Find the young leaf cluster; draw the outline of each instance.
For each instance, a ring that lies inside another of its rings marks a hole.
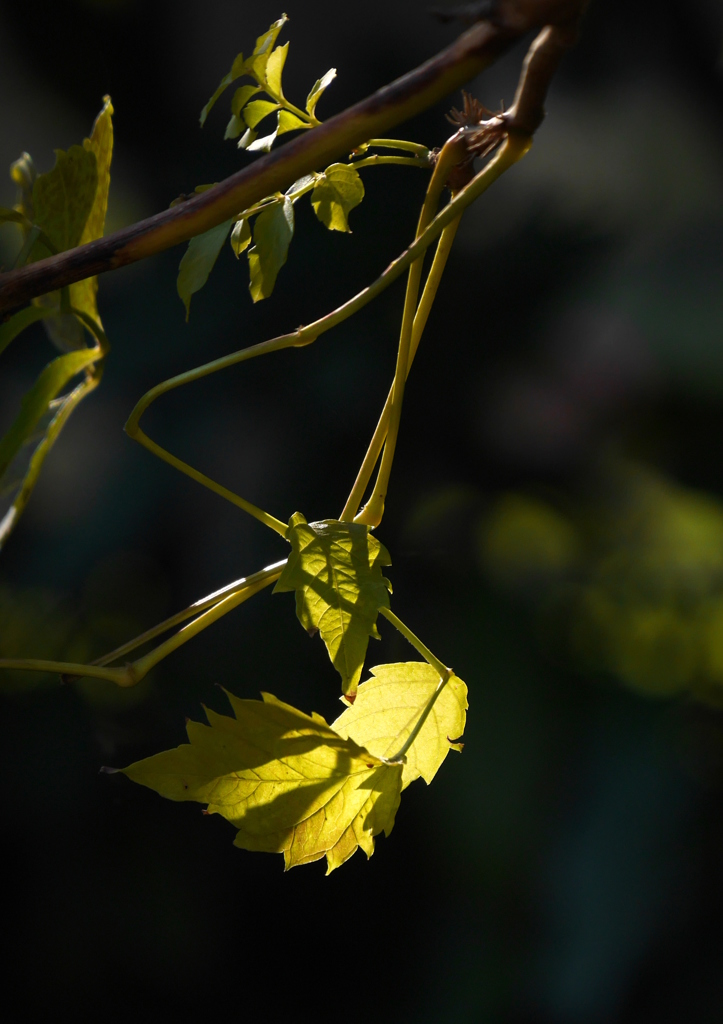
[[[334,163],[324,170],[311,173],[294,182],[286,192],[271,195],[218,226],[192,239],[179,267],[177,290],[189,316],[191,296],[204,286],[227,237],[237,258],[246,250],[249,270],[249,290],[254,303],[269,297],[272,293],[280,270],[286,262],[295,227],[294,205],[303,195],[310,194],[312,207],[318,219],[330,230],[349,232],[348,214],[364,199],[364,187],[357,167],[394,161],[428,168],[429,151],[423,146],[403,143],[402,147],[414,156],[372,157],[348,163]],[[251,78],[254,83],[238,86],[231,101],[231,118],[226,128],[225,139],[239,138],[238,147],[252,152],[268,152],[278,137],[289,132],[314,128],[321,123],[316,116],[316,107],[324,92],[336,76],[336,69],[330,69],[312,87],[303,110],[287,101],[281,80],[290,44],[276,45],[277,37],[289,18],[283,15],[258,38],[252,54],[247,58],[240,52],[201,113],[200,120],[203,126],[211,109],[225,90],[239,78]],[[277,124],[270,133],[258,138],[261,123],[273,116]],[[370,146],[366,143],[355,155],[364,156]],[[203,184],[195,189],[199,193],[212,186]],[[380,145],[394,140],[372,140]]]

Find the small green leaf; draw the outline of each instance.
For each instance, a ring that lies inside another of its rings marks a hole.
[[[44,459],[68,416],[84,395],[97,384],[97,379],[89,378],[68,394],[59,399],[58,395],[71,380],[101,357],[100,348],[92,348],[61,355],[45,367],[33,386],[24,396],[20,412],[8,431],[0,440],[0,493],[3,497],[3,508],[9,504],[0,521],[0,548],[9,535],[29,497]]]
[[[323,93],[337,76],[337,71],[335,67],[328,70],[323,77],[316,81],[307,98],[306,105],[306,109],[310,116],[314,117],[316,106]]]
[[[279,271],[286,261],[289,247],[294,231],[294,218],[293,205],[288,196],[282,196],[279,201],[259,214],[254,225],[254,247],[248,253],[250,273],[250,290],[253,301],[257,302],[271,295]]]
[[[266,70],[266,86],[270,95],[279,98],[283,98],[282,83],[282,75],[289,48],[288,42],[274,49],[268,59]]]
[[[271,113],[279,110],[280,104],[271,101],[263,100],[255,100],[247,104],[243,111],[244,121],[249,128],[255,129],[260,122]]]
[[[329,520],[308,524],[302,514],[296,513],[290,520],[287,537],[293,549],[273,592],[296,591],[296,611],[302,626],[312,633],[319,630],[333,664],[341,676],[343,693],[353,700],[361,673],[370,636],[377,637],[376,623],[379,607],[389,607],[390,583],[382,576],[381,567],[390,564],[389,554],[365,525]]]
[[[243,219],[236,222],[231,233],[230,244],[237,258],[248,247],[251,242],[252,237],[250,225],[248,219]]]
[[[248,73],[252,74],[262,86],[266,87],[267,66],[278,35],[288,19],[284,13],[281,18],[274,22],[267,31],[258,37],[252,57],[247,61]]]
[[[250,85],[246,85],[238,88],[234,94],[231,105],[232,114],[239,116],[243,108],[253,95],[258,94],[261,90],[259,86]]]
[[[246,130],[246,125],[242,115],[243,108],[251,97],[261,91],[259,86],[246,85],[238,88],[235,93],[231,105],[232,115],[227,125],[224,137],[226,139],[237,138],[242,132]]]
[[[96,155],[91,149],[75,145],[66,152],[56,149],[56,163],[52,171],[37,177],[33,189],[34,222],[42,229],[59,252],[67,250],[78,245],[89,217],[93,208],[98,184],[98,163]],[[30,258],[37,259],[47,255],[45,247],[37,243]]]
[[[291,112],[286,110],[280,110],[278,116],[278,125],[276,135],[278,136],[288,132],[303,129],[307,129],[311,127],[307,122],[305,122]]]
[[[189,318],[191,296],[204,286],[233,223],[231,219],[191,239],[186,252],[181,260],[177,282],[177,291],[186,308],[186,321]]]
[[[336,163],[327,168],[323,177],[313,190],[311,202],[318,219],[330,230],[349,232],[348,217],[351,210],[361,203],[365,193],[362,181],[358,173],[354,168],[344,164]]]
[[[237,144],[239,149],[248,149],[257,137],[258,133],[248,128]]]
[[[227,87],[244,74],[248,73],[247,68],[247,62],[244,61],[243,54],[239,52],[234,61],[231,70],[221,81],[219,85],[211,97],[202,110],[200,116],[200,123],[202,127],[210,111]]]
[[[208,813],[222,815],[238,829],[234,845],[247,850],[284,853],[285,869],[327,858],[328,873],[342,865],[360,846],[369,858],[374,851],[374,835],[391,833],[401,793],[401,765],[387,765],[351,740],[339,737],[317,713],[309,716],[265,693],[263,701],[243,700],[226,693],[236,717],[222,716],[206,708],[209,726],[193,722],[186,724],[189,743],[134,763],[122,771],[129,778],[175,801],[196,801],[208,804]]]
[[[410,735],[440,682],[440,675],[424,661],[379,665],[371,669],[372,677],[359,686],[354,704],[346,709],[331,727],[342,736],[351,738],[381,759],[395,756]],[[402,777],[402,789],[421,776],[429,785],[451,749],[462,750],[460,740],[466,728],[467,687],[457,676],[452,675],[437,698],[418,735],[407,752]]]

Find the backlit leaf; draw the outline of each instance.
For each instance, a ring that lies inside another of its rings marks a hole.
[[[192,295],[204,286],[233,223],[231,219],[191,239],[180,264],[177,282],[177,291],[185,306],[187,321],[190,311],[190,303]]]
[[[239,148],[245,148],[250,152],[268,152],[270,151],[277,136],[277,131],[276,129],[268,135],[250,142],[246,147],[241,147],[239,142]],[[252,133],[255,139],[256,133]]]
[[[221,81],[219,85],[211,97],[202,110],[200,116],[200,123],[202,127],[210,111],[227,87],[244,74],[248,73],[245,60],[242,53],[239,53],[234,60],[231,70]]]
[[[311,126],[289,111],[285,110],[280,110],[278,116],[277,136],[288,132],[303,129],[307,129]]]
[[[360,685],[353,706],[348,707],[331,726],[338,734],[352,739],[380,758],[393,757],[406,741],[440,682],[440,676],[431,666],[423,662],[378,665],[371,669],[372,677]],[[467,686],[453,674],[442,689],[417,737],[407,752],[402,777],[402,789],[421,776],[429,784],[451,749],[461,750],[462,744],[458,742],[465,730],[467,702]]]
[[[287,196],[282,196],[279,201],[259,214],[254,225],[254,247],[248,251],[250,278],[250,291],[253,301],[257,302],[271,295],[279,271],[286,261],[289,247],[294,231],[294,219],[293,204]]]
[[[315,116],[315,111],[317,103],[326,89],[336,77],[337,71],[334,67],[328,70],[323,77],[316,81],[307,98],[306,105],[306,109],[310,116]]]
[[[265,693],[263,702],[239,699],[227,693],[235,719],[206,710],[209,726],[188,722],[188,743],[133,764],[122,770],[129,778],[175,801],[197,801],[208,804],[208,812],[222,815],[238,829],[235,845],[248,850],[283,853],[286,868],[327,858],[328,874],[347,860],[360,846],[369,858],[374,850],[374,835],[392,830],[401,792],[401,765],[387,765],[354,742],[337,735],[318,714],[309,716]]]
[[[113,126],[112,121],[113,107],[109,96],[104,96],[104,105],[95,121],[90,137],[83,141],[84,148],[95,155],[97,168],[97,187],[93,204],[80,239],[80,244],[86,244],[103,236],[108,203],[110,184],[110,169],[113,151]],[[70,285],[70,302],[73,307],[85,313],[97,322],[101,323],[97,305],[97,294],[98,286],[97,277],[92,277]],[[75,340],[66,345],[62,343],[65,333],[56,331],[61,336],[53,339],[63,351],[79,348],[83,341],[77,338],[76,328],[78,321],[74,318],[66,318],[66,322],[73,334]],[[47,323],[52,330],[53,320]]]
[[[263,87],[266,83],[268,62],[280,31],[288,20],[284,13],[281,18],[274,22],[267,31],[257,38],[256,45],[252,56],[247,62],[249,71],[259,82]]]
[[[248,219],[243,219],[236,222],[231,233],[230,244],[237,258],[250,245],[252,237],[250,225]]]
[[[93,207],[98,184],[98,162],[95,152],[82,146],[73,145],[67,152],[56,150],[56,163],[52,171],[38,176],[33,187],[34,222],[43,230],[58,251],[65,251],[78,245]],[[31,258],[37,259],[47,255],[45,247],[38,243],[34,248]]]
[[[259,86],[251,85],[246,85],[238,88],[235,93],[231,105],[232,115],[227,125],[224,137],[226,139],[237,138],[242,132],[246,130],[246,124],[243,119],[242,112],[243,108],[251,97],[261,91]]]
[[[349,232],[348,213],[361,202],[365,193],[362,181],[357,171],[348,165],[337,163],[327,168],[322,179],[318,183],[312,193],[312,205],[317,216],[328,229]]]
[[[334,666],[341,675],[343,693],[353,701],[362,669],[370,636],[377,637],[376,621],[380,607],[389,607],[390,583],[382,576],[381,567],[391,564],[388,553],[365,525],[329,520],[309,524],[299,512],[290,519],[287,535],[292,551],[274,592],[296,591],[296,612],[303,627],[311,633],[319,631]]]
[[[96,386],[99,380],[99,374],[91,375],[65,395],[58,397],[70,381],[100,358],[102,352],[97,348],[71,352],[57,357],[42,372],[33,387],[24,396],[20,412],[9,430],[0,441],[0,546],[1,548],[17,521],[33,489],[43,462],[69,415],[86,394]]]
[[[288,42],[273,50],[269,57],[266,68],[266,86],[270,95],[280,98],[283,96],[282,85],[282,76],[283,70],[288,53],[289,44]]]
[[[278,103],[266,100],[255,100],[247,104],[243,111],[244,121],[249,128],[255,129],[260,122],[270,114],[278,110],[280,106]]]

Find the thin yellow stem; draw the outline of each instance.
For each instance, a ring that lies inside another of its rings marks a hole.
[[[272,583],[280,576],[285,562],[279,562],[247,578],[246,585],[218,601],[173,636],[141,658],[122,667],[109,668],[96,664],[89,665],[48,660],[26,659],[0,659],[0,669],[9,669],[58,673],[65,678],[90,677],[113,682],[122,687],[130,687],[139,683],[155,665],[210,625]],[[120,657],[120,649],[113,654]]]
[[[408,376],[430,313],[461,217],[456,219],[445,228],[440,237],[436,251],[414,319],[407,371]],[[393,395],[393,384],[392,384],[373,436],[346,504],[340,517],[341,521],[350,521],[354,519],[361,503],[382,449],[387,433]]]
[[[423,267],[423,255],[411,265],[409,271],[393,387],[392,402],[384,452],[375,487],[369,502],[356,520],[370,526],[378,526],[383,516],[386,495],[399,429],[404,391],[408,370],[411,338]],[[437,209],[441,195],[451,170],[466,154],[465,144],[459,136],[455,134],[443,147],[437,159],[434,172],[430,181],[420,216],[415,237],[419,238],[432,220]]]
[[[381,606],[378,611],[387,618],[418,652],[439,674],[443,678],[451,674],[451,670],[440,661],[412,631],[387,607]]]
[[[169,630],[217,604],[230,595],[235,594],[246,588],[250,577],[244,577],[214,592],[206,597],[195,602],[180,612],[172,616],[100,658],[91,663],[100,666],[108,665],[149,642]],[[270,567],[283,569],[286,559]]]

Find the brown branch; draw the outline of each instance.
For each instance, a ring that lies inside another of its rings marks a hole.
[[[581,10],[582,0],[496,0],[494,20],[478,22],[434,58],[354,106],[191,199],[101,239],[0,276],[0,316],[42,294],[159,253],[217,225],[307,173],[320,168],[368,140],[379,135],[424,110],[478,74],[530,30],[549,24],[566,23]]]

